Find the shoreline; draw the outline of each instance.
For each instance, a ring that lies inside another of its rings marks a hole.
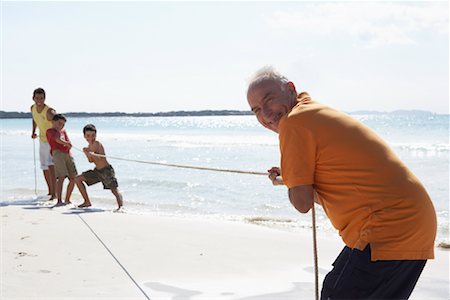
[[[68,297],[80,299],[107,298],[145,299],[144,292],[152,299],[309,299],[314,296],[314,272],[311,233],[287,232],[258,225],[219,220],[192,219],[119,213],[110,213],[100,209],[84,210],[66,207],[51,209],[45,206],[12,204],[1,207],[1,297],[5,299],[12,298],[39,298],[43,299]],[[449,251],[435,248],[436,260],[429,260],[411,299],[449,299]],[[318,239],[319,259],[319,285],[344,245],[338,237],[325,236],[319,233]]]
[[[236,214],[220,213],[186,212],[164,208],[159,208],[158,205],[131,201],[127,200],[123,208],[123,212],[132,215],[136,215],[150,217],[162,217],[189,220],[205,221],[218,219],[224,221],[243,224],[253,225],[283,232],[288,232],[296,234],[307,235],[312,233],[311,214],[299,214],[300,218],[290,215]],[[448,233],[448,211],[440,212],[437,211],[438,229],[435,244],[435,248],[450,249],[450,237]],[[339,232],[334,228],[321,207],[316,206],[316,218],[321,219],[316,221],[317,231],[323,238],[339,238]],[[56,200],[46,201],[46,195],[35,197],[27,197],[11,200],[0,201],[0,207],[11,205],[34,205],[50,207]],[[88,210],[107,213],[113,212],[117,207],[114,199],[108,194],[102,197],[90,196],[94,204]],[[84,201],[78,191],[74,191],[71,198],[74,207]],[[45,191],[40,191],[42,195]]]

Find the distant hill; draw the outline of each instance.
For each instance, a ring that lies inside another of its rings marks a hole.
[[[359,111],[355,111],[349,112],[349,114],[360,115],[364,115],[368,114],[373,115],[387,114],[398,115],[432,115],[436,113],[434,113],[429,111],[417,110],[397,110],[390,112],[371,111],[365,110],[361,110]]]
[[[184,116],[222,116],[245,115],[250,115],[253,113],[249,111],[227,110],[202,110],[200,111],[173,111],[169,112],[147,113],[135,113],[113,112],[92,113],[84,112],[72,112],[64,113],[65,116],[70,117],[136,117],[161,117]],[[0,111],[0,119],[30,118],[31,118],[31,112],[12,112]]]
[[[202,110],[198,111],[175,111],[151,113],[135,113],[113,112],[90,113],[86,112],[73,112],[63,113],[68,117],[139,117],[162,117],[185,116],[222,116],[245,115],[252,115],[252,111],[226,110]],[[436,113],[420,110],[398,110],[390,112],[386,112],[361,110],[361,111],[346,112],[355,115],[377,115],[381,114],[404,115],[433,115]],[[12,112],[0,111],[0,119],[14,119],[31,118],[31,112]]]

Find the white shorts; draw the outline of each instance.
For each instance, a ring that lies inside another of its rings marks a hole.
[[[50,151],[50,146],[48,142],[45,142],[39,141],[40,143],[39,148],[39,152],[41,168],[43,170],[48,170],[48,167],[53,165],[54,164],[53,161]]]

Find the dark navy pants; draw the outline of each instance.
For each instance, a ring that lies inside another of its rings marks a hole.
[[[362,251],[345,247],[342,251],[333,264],[333,268],[331,272],[327,274],[324,280],[321,296],[321,300],[334,299],[408,299],[413,290],[422,271],[427,260],[387,260],[371,262],[371,255],[370,244]]]

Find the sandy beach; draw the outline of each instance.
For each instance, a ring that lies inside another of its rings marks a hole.
[[[5,205],[1,207],[1,299],[243,299],[314,299],[314,271],[311,233],[287,232],[250,224],[218,220],[191,219],[119,213],[94,208],[82,210],[71,207],[61,207],[52,209],[48,206],[32,203],[17,205]],[[449,299],[449,251],[436,248],[436,259],[428,262],[411,299]],[[331,268],[331,264],[343,246],[339,237],[325,237],[318,235],[320,282]]]

